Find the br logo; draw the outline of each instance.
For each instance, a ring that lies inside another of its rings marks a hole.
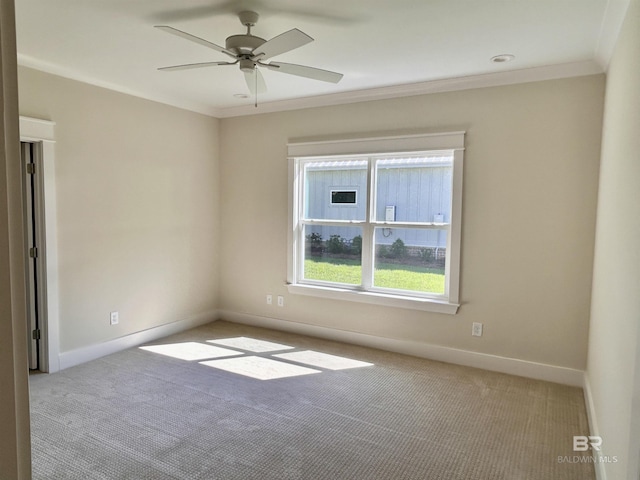
[[[588,451],[590,447],[595,451],[601,451],[602,439],[600,436],[573,436],[573,451]]]

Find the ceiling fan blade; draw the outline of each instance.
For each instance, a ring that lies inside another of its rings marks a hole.
[[[217,51],[228,55],[235,59],[236,55],[232,52],[223,47],[198,37],[166,25],[154,26],[163,31],[180,37],[185,39],[199,44]]]
[[[185,64],[158,68],[159,71],[174,71],[192,69],[205,67],[227,65],[234,65],[238,62],[203,62],[201,63]]]
[[[314,39],[303,32],[294,28],[271,39],[255,49],[252,53],[253,56],[263,60],[289,51],[300,47],[313,41]]]
[[[250,72],[244,71],[245,79],[250,92],[253,95],[266,93],[266,85],[263,76],[257,68],[254,68],[254,70]]]
[[[276,63],[272,62],[268,64],[260,64],[262,65],[276,71],[283,73],[299,76],[331,83],[338,83],[343,78],[343,74],[302,65],[278,62]]]

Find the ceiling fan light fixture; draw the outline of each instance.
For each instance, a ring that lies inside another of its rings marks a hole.
[[[241,71],[250,73],[253,72],[256,66],[255,62],[249,59],[241,59],[239,62],[239,67]]]
[[[501,54],[495,56],[491,58],[491,62],[496,63],[504,63],[509,62],[515,59],[515,56],[511,54]]]

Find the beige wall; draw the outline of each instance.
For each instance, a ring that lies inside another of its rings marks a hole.
[[[221,120],[221,206],[222,252],[220,274],[221,309],[404,340],[409,340],[578,369],[585,369],[604,81],[604,75],[594,76],[286,112],[225,119]],[[287,249],[287,142],[294,139],[339,136],[447,131],[466,130],[461,287],[462,308],[453,316],[290,295],[285,288]],[[285,308],[265,305],[266,294],[285,295]],[[484,322],[484,337],[471,337],[471,322]]]
[[[64,352],[216,310],[218,275],[218,182],[219,126],[216,119],[25,68],[19,68],[20,114],[56,122],[56,171],[60,308],[60,351]],[[109,311],[120,311],[120,325],[109,326]]]
[[[592,308],[587,375],[591,386],[599,434],[603,437],[603,454],[619,457],[619,463],[606,465],[607,478],[617,480],[637,480],[640,451],[640,354],[639,338],[640,306],[640,1],[632,0],[608,73],[607,80],[598,206]],[[633,405],[635,376],[635,401]]]

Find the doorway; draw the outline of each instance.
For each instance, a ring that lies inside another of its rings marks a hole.
[[[25,248],[26,257],[25,270],[27,282],[28,318],[25,326],[28,330],[29,337],[29,366],[31,370],[52,373],[60,370],[59,347],[59,318],[57,242],[57,207],[55,181],[55,123],[50,121],[20,116],[20,130],[23,189],[23,209]]]
[[[38,185],[36,154],[37,150],[35,144],[30,142],[21,142],[21,159],[23,175],[23,195],[25,219],[25,232],[27,295],[27,318],[29,365],[30,372],[40,370],[42,343],[42,324],[43,320],[42,309],[43,304],[41,294],[43,290],[42,281],[45,277],[43,262],[38,254],[42,252],[40,239],[42,235],[39,228],[41,212],[40,206],[43,200]]]

